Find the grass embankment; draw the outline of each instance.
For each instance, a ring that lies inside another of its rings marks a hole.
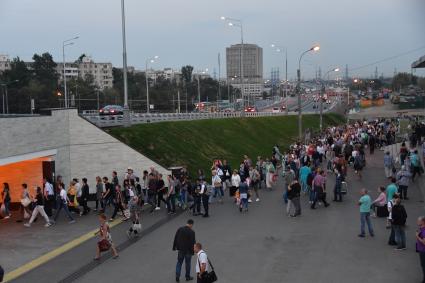
[[[151,159],[165,167],[180,165],[187,165],[191,175],[195,175],[198,168],[202,168],[208,174],[213,158],[228,159],[232,168],[237,168],[244,154],[250,156],[254,161],[258,155],[265,156],[271,156],[273,144],[278,144],[282,151],[297,139],[297,116],[280,116],[278,117],[244,118],[205,120],[174,122],[167,122],[135,125],[129,128],[111,128],[109,133]],[[319,115],[304,115],[303,120],[303,129],[309,128],[315,130],[319,129]],[[324,126],[343,123],[343,117],[336,114],[331,113],[323,116]]]

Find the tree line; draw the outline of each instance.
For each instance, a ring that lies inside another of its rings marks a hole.
[[[33,98],[35,106],[34,113],[38,113],[46,109],[64,107],[64,87],[59,75],[56,70],[57,65],[54,61],[52,55],[48,53],[34,54],[32,58],[33,62],[29,65],[18,57],[11,59],[10,69],[0,74],[0,84],[7,84],[7,102],[9,113],[31,113],[31,102]],[[194,105],[198,100],[198,80],[193,78],[193,67],[188,65],[181,68],[181,80],[169,80],[160,76],[154,81],[149,80],[149,102],[154,105],[154,111],[173,112],[178,108],[178,97],[180,97],[180,108],[182,112],[194,110]],[[123,105],[124,82],[122,69],[113,67],[113,87],[102,90],[98,88],[92,75],[87,74],[84,78],[80,77],[67,79],[67,89],[70,105],[77,107],[79,111],[97,109],[110,104]],[[135,111],[146,111],[147,107],[146,100],[146,81],[145,74],[140,72],[130,72],[127,74],[129,107]],[[207,101],[216,102],[218,95],[219,82],[212,78],[199,78],[201,101]],[[221,99],[228,99],[228,91],[234,92],[231,86],[220,84]],[[1,90],[0,95],[5,95],[5,86]],[[83,54],[76,60],[81,60]]]

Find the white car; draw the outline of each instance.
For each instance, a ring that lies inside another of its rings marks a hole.
[[[326,102],[327,104],[331,104],[331,100],[328,99]]]
[[[279,113],[280,112],[279,107],[275,107],[272,109],[272,113]]]

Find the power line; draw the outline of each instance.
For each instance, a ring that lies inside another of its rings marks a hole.
[[[357,70],[365,68],[381,63],[388,61],[393,60],[400,57],[416,52],[420,50],[425,49],[425,45],[415,49],[402,53],[389,57],[373,62],[368,64],[353,68],[349,69],[351,71]]]

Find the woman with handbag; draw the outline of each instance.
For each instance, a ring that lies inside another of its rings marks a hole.
[[[19,216],[20,214],[20,219],[19,219],[15,222],[23,222],[23,219],[29,219],[32,213],[30,208],[31,200],[27,185],[28,184],[24,183],[23,182],[22,187],[21,202]]]
[[[46,222],[45,227],[50,227],[51,225],[50,221],[44,209],[45,201],[45,199],[41,188],[37,187],[36,191],[36,195],[33,201],[35,203],[35,207],[32,213],[32,215],[28,223],[26,223],[23,225],[29,228],[36,218],[39,213],[40,213],[43,218],[44,218]]]
[[[127,236],[129,237],[133,234],[136,236],[141,233],[142,227],[139,217],[140,213],[139,198],[132,189],[131,191],[130,189],[130,198],[129,202],[128,207],[130,214],[130,219],[132,220],[132,224],[127,232]]]
[[[100,225],[99,230],[96,234],[99,234],[100,238],[98,242],[97,243],[96,252],[96,256],[93,260],[99,260],[102,252],[109,251],[107,250],[112,249],[113,257],[115,260],[119,256],[114,244],[113,245],[112,238],[110,232],[110,228],[108,223],[106,220],[106,215],[102,213],[99,216]]]

